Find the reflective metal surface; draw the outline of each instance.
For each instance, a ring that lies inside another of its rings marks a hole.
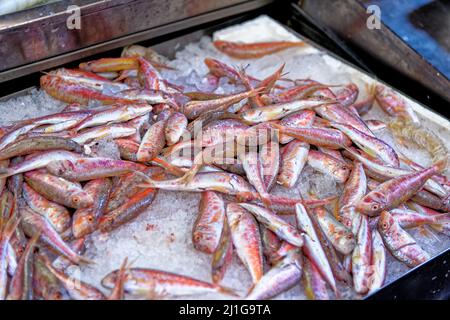
[[[351,43],[369,54],[424,86],[450,102],[450,80],[447,78],[401,38],[383,22],[383,8],[380,1],[366,0],[342,0],[338,1],[316,0],[301,0],[299,3],[299,8],[319,25],[333,32],[346,42]],[[370,14],[366,11],[367,6],[378,3],[381,7],[381,29],[369,29],[366,23]]]
[[[62,1],[0,17],[0,82],[54,66],[55,64],[49,63],[49,58],[56,57],[61,58],[57,64],[61,64],[103,51],[166,33],[182,29],[197,24],[257,8],[272,1],[266,0],[253,1],[237,0],[174,0],[170,1],[150,0],[105,0],[101,1],[85,0]],[[68,5],[77,5],[80,9],[80,17],[81,25],[80,29],[68,30],[67,21],[74,11],[67,11]],[[124,40],[128,36],[128,41]]]

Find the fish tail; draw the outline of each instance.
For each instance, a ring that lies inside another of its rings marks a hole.
[[[438,215],[432,216],[433,224],[432,222],[431,227],[437,231],[442,232],[444,229],[446,225],[450,224],[450,213],[444,213]]]

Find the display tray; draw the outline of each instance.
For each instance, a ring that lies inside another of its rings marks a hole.
[[[201,90],[203,76],[209,71],[203,63],[204,58],[211,57],[235,66],[247,66],[247,72],[256,78],[262,78],[274,72],[281,64],[286,63],[286,77],[293,79],[310,78],[326,84],[340,84],[354,82],[361,88],[360,99],[365,98],[364,85],[380,82],[364,72],[349,64],[285,26],[266,16],[261,17],[219,29],[215,28],[203,30],[153,46],[155,50],[171,58],[170,64],[176,71],[163,71],[162,76],[172,82],[193,89]],[[147,210],[134,220],[108,234],[95,233],[89,236],[85,255],[96,264],[68,269],[85,281],[101,289],[100,281],[109,272],[118,268],[126,256],[133,263],[133,267],[153,268],[178,273],[211,282],[211,256],[195,250],[192,244],[192,227],[198,211],[199,194],[192,193],[160,191],[155,200]],[[438,286],[430,297],[439,299],[448,295],[448,265],[450,241],[446,235],[436,234],[426,237],[418,230],[412,230],[411,234],[433,257],[424,265],[411,270],[389,255],[388,260],[388,273],[385,285],[387,290],[400,281],[412,281],[410,276],[422,269],[421,276],[430,287]],[[3,98],[0,104],[1,126],[14,121],[56,112],[62,109],[63,104],[54,100],[37,88],[30,88],[12,96]],[[236,60],[223,55],[213,47],[211,39],[250,42],[291,40],[303,40],[309,44],[301,48],[293,48],[255,60]],[[320,197],[334,195],[339,187],[332,179],[306,166],[298,184],[292,189],[276,188],[273,193],[294,197],[306,194],[312,187]],[[450,147],[450,122],[421,104],[398,92],[417,113],[423,127],[434,132]],[[244,296],[251,286],[251,277],[236,257],[222,284],[235,290]],[[407,147],[398,145],[386,130],[377,134],[395,148],[422,165],[429,165],[431,161],[427,153],[411,145]],[[303,288],[299,285],[280,295],[276,299],[305,299]],[[377,105],[363,118],[390,121],[387,116]],[[363,298],[342,284],[343,297],[348,299]],[[215,93],[227,93],[237,88],[222,81]],[[227,297],[213,294],[182,298],[195,299],[223,299]],[[432,264],[437,258],[442,262],[433,273],[427,273],[424,268]],[[383,293],[382,289],[370,297],[374,298]],[[105,148],[111,147],[105,143]]]

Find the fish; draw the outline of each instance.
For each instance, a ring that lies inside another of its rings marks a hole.
[[[231,264],[233,256],[233,245],[231,237],[231,233],[228,221],[225,214],[222,231],[219,241],[219,243],[212,256],[211,269],[212,280],[214,284],[219,284],[223,279],[227,270],[228,270]]]
[[[139,64],[139,76],[140,81],[145,89],[158,90],[167,91],[167,87],[163,81],[161,81],[161,76],[154,66],[146,59],[142,57],[137,57]]]
[[[377,229],[373,229],[371,239],[372,237],[372,258],[371,262],[372,270],[371,275],[369,281],[369,294],[375,292],[381,288],[384,284],[387,272],[387,259],[386,250],[383,241],[382,237]]]
[[[335,293],[339,296],[333,272],[322,247],[318,237],[315,231],[313,223],[305,207],[300,204],[296,204],[296,219],[297,225],[299,229],[305,232],[304,240],[305,244],[303,248],[303,252],[317,269],[324,280],[328,283]]]
[[[151,160],[157,156],[161,151],[164,147],[166,143],[165,134],[166,120],[160,120],[152,125],[147,131],[144,136],[138,150],[137,155],[137,160],[140,162],[147,162]]]
[[[138,69],[139,64],[137,59],[134,57],[122,57],[118,58],[103,58],[87,62],[80,63],[79,68],[82,70],[93,72],[105,72],[120,71],[125,70]]]
[[[32,189],[27,183],[23,183],[23,197],[28,206],[37,213],[45,217],[52,225],[57,232],[61,234],[70,227],[71,217],[69,211],[63,206],[57,203],[51,201],[47,199],[43,196],[37,192]]]
[[[43,152],[37,152],[25,158],[25,160],[21,162],[9,167],[10,168],[0,170],[0,177],[7,177],[37,169],[44,168],[50,163],[54,161],[63,160],[73,160],[82,157],[82,155],[68,151],[62,150],[53,150],[55,151]]]
[[[261,95],[261,99],[266,105],[287,102],[300,99],[305,99],[311,96],[318,90],[323,89],[329,87],[329,86],[321,84],[315,81],[311,80],[311,82],[298,84],[293,86],[294,87],[289,87],[280,91],[276,93],[268,94]]]
[[[67,269],[68,267],[73,266],[73,263],[67,258],[63,255],[60,255],[52,261],[52,266],[57,269],[63,271]],[[81,238],[71,241],[69,245],[72,250],[78,254],[81,255],[85,252],[86,248],[85,243],[85,238]]]
[[[107,299],[110,300],[124,300],[125,293],[124,290],[124,282],[127,276],[128,263],[128,259],[126,258],[125,258],[120,268],[117,276],[116,279],[115,285],[112,287],[111,292]]]
[[[326,209],[320,207],[314,209],[313,212],[320,226],[327,238],[332,244],[336,250],[344,255],[347,255],[351,253],[355,247],[356,242],[352,231],[338,221],[337,221],[335,217],[329,213]]]
[[[142,103],[141,104],[115,105],[109,109],[102,111],[100,111],[88,116],[71,129],[72,132],[76,132],[80,130],[92,127],[108,124],[120,123],[128,121],[149,113],[153,108],[151,105]]]
[[[83,189],[86,192],[93,198],[93,206],[91,207],[77,209],[73,215],[72,220],[72,233],[75,238],[81,238],[95,231],[100,217],[105,213],[107,206],[112,185],[111,179],[105,178],[97,178],[99,179],[94,179],[87,182]]]
[[[359,94],[359,90],[358,86],[354,83],[350,83],[338,91],[335,95],[340,104],[345,107],[348,107],[353,105],[357,99]]]
[[[340,222],[348,228],[352,229],[352,225],[354,214],[354,205],[366,194],[367,188],[367,179],[362,163],[358,161],[353,161],[353,167],[348,179],[345,184],[341,195],[339,199],[338,206],[338,217]]]
[[[384,130],[387,128],[387,124],[385,122],[378,120],[374,119],[370,119],[365,121],[367,125],[372,132],[379,132]]]
[[[338,130],[325,128],[311,127],[303,127],[291,128],[282,126],[275,123],[271,125],[279,130],[281,135],[283,134],[294,137],[294,138],[312,145],[329,148],[330,149],[339,149],[350,146],[352,144],[349,138]]]
[[[380,164],[376,159],[370,158],[359,153],[356,149],[352,148],[345,148],[344,152],[346,156],[348,155],[351,159],[356,159],[362,163],[365,169],[367,175],[381,181],[385,181],[405,175],[410,174],[416,172],[411,170],[401,168],[397,168]],[[423,188],[443,198],[447,196],[447,191],[438,183],[432,179],[426,180]]]
[[[188,120],[184,114],[179,112],[174,112],[169,118],[165,127],[165,135],[166,141],[169,146],[177,143],[181,139],[187,128]]]
[[[77,254],[61,237],[56,231],[46,218],[38,214],[28,207],[26,206],[20,206],[20,213],[23,219],[21,224],[27,234],[33,236],[37,233],[41,233],[40,240],[49,245],[52,248],[66,257],[75,264],[84,264],[93,262],[84,257]]]
[[[398,117],[405,120],[415,123],[419,123],[420,122],[417,116],[411,107],[407,103],[406,101],[396,94],[393,90],[388,88],[381,85],[377,85],[375,91],[376,89],[375,98],[377,103],[381,108],[384,111],[389,115],[394,117]]]
[[[398,167],[400,164],[398,155],[392,147],[378,138],[368,135],[356,129],[350,125],[339,123],[331,123],[331,126],[339,130],[345,134],[357,145],[363,150],[368,153],[372,156],[381,158],[387,165],[394,167]]]
[[[360,131],[370,136],[374,136],[370,130],[365,122],[357,115],[348,108],[345,107],[338,103],[321,106],[313,110],[324,119],[333,122],[340,123],[344,123],[350,125]],[[329,89],[325,89],[317,91],[318,92],[325,93],[324,96],[327,99],[336,99],[335,95],[331,93]],[[313,97],[317,95],[314,93]]]
[[[281,119],[279,124],[286,127],[309,127],[313,126],[314,121],[316,117],[314,110],[305,109],[286,116]],[[290,136],[281,134],[279,139],[281,144],[286,144],[295,139]]]
[[[40,137],[33,137],[21,139],[8,145],[8,146],[0,150],[0,160],[3,160],[22,155],[30,154],[39,151],[56,150],[63,150],[70,151],[76,153],[83,154],[83,148],[77,143],[69,139],[61,137],[42,136]]]
[[[216,120],[204,125],[199,133],[195,136],[195,143],[199,143],[201,147],[210,147],[221,143],[231,138],[245,133],[249,127],[248,125],[244,124],[238,120],[234,119],[224,119],[222,120]]]
[[[402,262],[410,268],[415,267],[430,259],[430,255],[418,245],[412,236],[400,227],[399,223],[395,219],[388,211],[382,211],[378,220],[377,226],[384,243],[392,255],[398,260]]]
[[[0,300],[4,300],[7,296],[8,284],[8,276],[7,271],[8,267],[7,250],[8,245],[15,230],[18,226],[21,220],[22,219],[13,214],[7,221],[3,227],[1,231],[2,235],[0,239]]]
[[[128,124],[113,124],[111,125],[107,125],[95,127],[89,129],[83,130],[75,134],[71,135],[71,139],[79,144],[86,144],[91,142],[97,139],[115,139],[124,137],[128,137],[136,134],[137,130],[133,127]]]
[[[70,181],[85,181],[95,179],[118,176],[130,172],[137,170],[145,170],[146,166],[131,161],[119,160],[101,157],[95,158],[81,158],[74,160],[53,161],[46,166],[46,168],[50,174],[63,178]]]
[[[286,215],[295,214],[295,204],[300,203],[307,207],[312,208],[323,206],[331,203],[336,200],[337,196],[332,196],[327,198],[321,199],[299,199],[273,195],[269,194],[270,201],[272,210],[280,214]],[[261,198],[259,194],[255,192],[241,192],[236,195],[237,201],[257,202],[261,200]]]
[[[280,51],[290,48],[297,47],[303,47],[307,45],[302,41],[296,42],[288,41],[247,43],[226,41],[220,40],[214,40],[213,44],[217,50],[231,57],[239,59],[252,59],[259,58],[266,55],[273,54]]]
[[[92,102],[98,102],[107,105],[115,103],[133,103],[146,102],[150,104],[165,103],[175,107],[179,106],[170,94],[160,91],[131,88],[114,93],[110,91],[106,90],[103,92],[82,84],[76,81],[62,78],[61,76],[48,74],[41,77],[40,80],[40,86],[49,95],[58,100],[69,103],[78,103],[84,105],[88,105]]]
[[[389,212],[399,224],[401,228],[412,228],[424,225],[432,225],[436,229],[440,228],[438,227],[450,223],[450,213],[445,213],[433,215],[425,215],[412,210],[396,208],[389,211]]]
[[[21,174],[14,174],[16,175],[10,176],[7,180],[7,189],[14,195],[18,198],[19,196],[22,192],[23,179],[23,175]],[[18,157],[12,158],[9,165],[13,166],[23,161],[23,157]],[[0,182],[1,184],[1,180],[0,178]]]
[[[277,235],[267,228],[263,226],[260,227],[261,233],[261,238],[263,249],[263,253],[265,257],[267,262],[272,266],[273,266],[279,261],[279,257],[277,251],[279,250],[282,243],[278,237]]]
[[[394,208],[408,200],[421,189],[429,178],[446,167],[447,158],[445,158],[440,160],[430,167],[421,171],[411,173],[400,176],[387,181],[379,185],[376,189],[371,191],[356,203],[356,209],[362,213],[371,216],[376,216],[382,211]]]
[[[240,117],[245,123],[250,124],[255,124],[264,122],[268,121],[281,119],[292,114],[302,110],[309,109],[313,109],[331,102],[329,100],[317,99],[303,99],[301,100],[296,100],[289,102],[282,103],[264,106],[250,109],[242,113]]]
[[[112,94],[104,93],[93,88],[74,81],[75,79],[68,80],[58,75],[47,74],[40,77],[40,86],[47,94],[56,99],[68,103],[78,103],[82,105],[87,105],[92,101],[97,101],[105,104],[109,104],[119,102],[129,102],[128,99],[115,96]]]
[[[107,212],[111,211],[123,204],[131,197],[142,189],[140,185],[144,180],[142,176],[133,172],[132,172],[119,176],[111,190],[110,193],[106,209]],[[146,168],[143,172],[152,178],[164,177],[164,169],[156,166],[151,166]]]
[[[49,200],[68,207],[77,209],[91,206],[93,203],[92,197],[82,189],[81,185],[47,173],[44,171],[37,170],[33,171],[30,171],[25,174],[25,180],[32,189],[42,195]]]
[[[133,268],[127,269],[127,276],[123,283],[124,289],[129,294],[149,299],[173,298],[183,296],[189,296],[210,293],[215,293],[224,294],[228,296],[237,296],[232,290],[218,285],[202,281],[186,276],[168,272],[153,269]],[[101,284],[107,288],[112,288],[116,282],[116,279],[119,271],[117,270],[108,274],[102,279]]]
[[[254,192],[254,188],[244,179],[238,175],[225,172],[210,172],[208,173],[200,173],[196,175],[191,182],[185,184],[183,180],[179,178],[168,180],[163,180],[159,181],[151,179],[145,176],[145,183],[141,186],[172,191],[188,191],[192,192],[215,191],[231,195],[235,195],[241,193]]]
[[[298,284],[301,278],[303,270],[302,265],[303,258],[300,252],[295,249],[292,253],[274,266],[267,272],[264,275],[261,279],[249,292],[245,299],[248,300],[263,300],[272,298],[283,292],[288,290],[297,284]]]
[[[38,232],[34,237],[29,240],[25,249],[21,257],[17,268],[15,273],[11,280],[10,285],[9,291],[7,296],[7,300],[32,300],[33,296],[32,283],[32,278],[33,251],[36,244],[39,239],[40,235]]]
[[[59,280],[49,271],[45,265],[43,255],[36,253],[33,265],[33,275],[32,280],[34,297],[46,300],[63,300],[67,297],[67,293],[65,291],[60,285]]]
[[[31,123],[33,124],[27,124],[19,126],[16,128],[13,127],[11,131],[8,132],[0,138],[0,150],[4,149],[7,146],[16,141],[22,136],[26,134],[39,125],[35,123]]]
[[[53,267],[49,261],[47,261],[46,266],[51,273],[57,278],[67,291],[70,297],[75,300],[105,300],[106,298],[104,294],[100,290],[89,284],[73,277],[74,276],[70,276],[63,271],[58,270]]]
[[[231,236],[235,251],[242,262],[251,275],[253,284],[257,284],[263,275],[263,258],[262,245],[258,225],[252,214],[242,207],[235,203],[229,203],[226,208],[226,215],[229,222]]]
[[[120,138],[114,140],[119,150],[120,155],[121,159],[131,161],[137,162],[137,154],[139,147],[139,143],[136,142],[130,139],[124,138]]]
[[[254,215],[257,220],[267,228],[276,234],[279,238],[288,242],[297,247],[302,247],[304,243],[303,233],[299,232],[296,228],[279,217],[272,211],[257,205],[245,203],[239,203],[238,205],[247,210]]]
[[[202,192],[199,207],[199,212],[193,227],[192,236],[192,243],[197,250],[210,254],[214,252],[218,247],[223,227],[224,219],[226,212],[225,207],[225,203],[221,195],[212,191]]]
[[[264,184],[267,190],[270,191],[276,183],[278,175],[280,168],[280,161],[281,159],[279,147],[278,136],[275,135],[275,139],[272,139],[261,147],[259,153],[260,169]]]
[[[240,76],[238,71],[224,63],[216,59],[208,58],[204,58],[204,62],[207,67],[209,71],[209,76],[216,78],[218,82],[218,78],[224,77],[228,78],[230,83],[242,83],[242,80]],[[258,80],[251,77],[250,78],[251,81],[255,82]],[[217,87],[218,83],[217,83],[215,87],[210,91],[214,91]]]
[[[329,300],[330,298],[327,290],[326,283],[323,279],[319,271],[315,266],[310,260],[306,258],[303,262],[303,272],[302,276],[304,289],[306,297],[310,300]]]
[[[362,116],[369,112],[372,108],[375,101],[376,89],[376,85],[372,84],[368,86],[366,84],[367,97],[363,100],[353,103],[351,106],[357,113],[360,116]],[[369,122],[371,120],[367,120],[365,121],[367,125],[372,132],[374,131],[374,130],[373,126],[372,128]]]
[[[268,200],[268,193],[266,185],[264,179],[262,175],[261,164],[262,166],[260,159],[256,150],[249,150],[248,152],[244,152],[239,155],[239,158],[242,163],[248,181],[250,182],[260,195],[262,200],[264,204],[270,205],[270,200]]]
[[[369,225],[369,220],[368,216],[360,216],[361,221],[356,236],[356,245],[352,254],[352,263],[353,285],[356,292],[362,294],[366,294],[370,289],[372,269],[371,267],[372,263],[372,234]]]
[[[214,111],[225,110],[230,106],[241,101],[242,100],[247,98],[252,97],[259,93],[263,89],[261,88],[230,95],[222,98],[208,100],[190,101],[184,105],[183,112],[186,117],[190,120],[192,120],[204,113]]]
[[[345,162],[327,154],[319,151],[313,150],[309,150],[307,157],[307,162],[311,167],[320,172],[330,176],[338,183],[345,183],[350,174],[350,169],[349,165]]]
[[[132,196],[129,200],[115,209],[111,211],[107,212],[99,218],[97,228],[103,232],[108,232],[115,229],[121,225],[130,221],[135,218],[145,210],[153,201],[156,195],[157,190],[151,188],[147,188]]]
[[[139,116],[128,121],[127,124],[136,129],[136,133],[132,136],[127,139],[133,140],[138,143],[140,143],[142,139],[143,136],[148,129],[151,125],[150,121],[152,116],[152,113],[146,113],[145,115]]]

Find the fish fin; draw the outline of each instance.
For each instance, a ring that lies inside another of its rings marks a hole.
[[[441,159],[437,161],[433,164],[433,167],[435,167],[437,171],[441,172],[445,170],[447,168],[448,160],[448,154]]]
[[[93,260],[83,256],[77,255],[77,258],[76,259],[78,264],[85,264],[94,265],[97,263]]]
[[[187,171],[183,176],[179,178],[180,184],[182,184],[186,185],[191,182],[194,178],[198,171],[196,168],[193,167]]]
[[[432,216],[434,221],[433,222],[433,223],[429,225],[435,230],[439,232],[441,232],[444,230],[444,226],[450,224],[450,213],[444,213],[438,215]]]
[[[222,286],[218,286],[218,288],[219,292],[226,295],[233,296],[239,298],[240,298],[240,296],[234,289],[227,287]]]
[[[182,169],[178,167],[171,164],[165,160],[159,157],[156,157],[152,159],[153,160],[151,161],[160,166],[166,170],[170,173],[177,176],[183,176],[185,173],[186,172]]]

